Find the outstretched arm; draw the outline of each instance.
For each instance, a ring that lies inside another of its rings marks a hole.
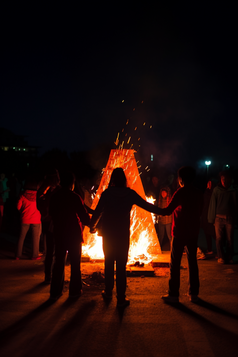
[[[134,191],[134,201],[133,203],[145,210],[155,214],[159,214],[158,211],[158,207],[150,203],[145,200],[139,195]]]

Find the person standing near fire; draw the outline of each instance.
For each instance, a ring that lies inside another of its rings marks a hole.
[[[207,183],[207,187],[203,195],[204,200],[203,213],[202,211],[201,222],[201,227],[203,230],[205,235],[207,246],[207,251],[205,256],[204,254],[204,258],[206,258],[206,256],[213,255],[212,244],[212,238],[214,239],[216,238],[215,233],[215,228],[213,224],[208,222],[208,210],[213,190],[215,185],[213,181],[210,179]]]
[[[116,260],[116,277],[117,299],[117,305],[119,308],[123,308],[129,305],[130,301],[126,297],[126,266],[128,258],[130,235],[130,212],[134,204],[152,213],[158,214],[158,207],[154,206],[143,199],[133,190],[127,187],[127,182],[125,174],[122,168],[117,168],[113,170],[110,181],[109,186],[102,194],[98,204],[91,219],[90,232],[95,234],[97,225],[100,219],[100,223],[103,239],[103,248],[105,256],[105,289],[102,293],[103,297],[108,300],[112,299],[112,293],[114,285],[114,263]]]
[[[180,272],[180,264],[184,249],[186,247],[187,256],[189,268],[189,291],[190,301],[194,302],[198,302],[199,286],[199,277],[197,261],[197,244],[200,225],[200,218],[203,206],[203,195],[193,184],[196,174],[195,170],[191,167],[186,166],[179,168],[178,175],[178,180],[180,187],[174,194],[167,208],[158,208],[159,212],[158,214],[165,216],[173,214],[172,229],[172,243],[171,256],[170,271],[169,290],[168,295],[161,296],[163,300],[168,303],[175,303],[179,302]]]
[[[53,223],[53,231],[55,246],[55,259],[52,272],[52,276],[50,292],[50,296],[51,300],[57,300],[62,294],[64,282],[64,273],[66,256],[68,250],[71,266],[71,275],[69,289],[69,297],[74,298],[80,297],[82,292],[81,269],[81,247],[83,239],[82,236],[82,225],[90,226],[90,217],[80,196],[74,192],[75,178],[74,174],[71,172],[63,172],[60,176],[60,183],[61,187],[51,198],[49,208],[49,215],[51,216]]]
[[[20,233],[18,241],[16,254],[15,259],[18,260],[22,257],[24,242],[28,231],[31,229],[32,235],[32,253],[31,260],[37,260],[41,259],[41,255],[39,253],[39,249],[40,237],[42,228],[40,211],[37,208],[36,200],[37,198],[37,191],[39,187],[38,179],[35,177],[29,177],[26,181],[25,185],[25,189],[18,199],[17,204],[17,208],[20,214],[21,218],[21,226]]]
[[[42,225],[42,230],[43,240],[46,252],[45,253],[45,280],[44,280],[46,284],[50,284],[51,280],[53,262],[54,252],[53,224],[52,220],[49,214],[49,206],[52,195],[60,188],[59,184],[60,180],[58,170],[56,169],[50,169],[45,176],[43,181],[37,193],[37,207],[41,213]]]
[[[162,245],[166,236],[166,234],[168,238],[171,245],[172,238],[171,234],[172,220],[172,215],[166,216],[162,216],[162,215],[158,217],[158,228],[160,245],[162,248]],[[158,202],[158,207],[161,208],[166,208],[169,204],[171,200],[171,192],[169,186],[164,186],[166,187],[161,188],[159,195]]]
[[[230,171],[226,170],[227,171],[223,171],[219,174],[220,178],[220,183],[214,189],[211,198],[208,210],[208,222],[214,224],[215,228],[216,238],[216,244],[218,260],[218,263],[223,264],[227,261],[229,263],[233,264],[233,259],[234,227],[237,222],[238,204],[238,197],[237,190],[233,187],[232,182],[232,175]],[[225,255],[223,244],[224,238],[226,238],[226,253]]]

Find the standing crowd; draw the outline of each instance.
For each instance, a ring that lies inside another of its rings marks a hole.
[[[16,202],[16,206],[21,218],[20,232],[17,245],[15,259],[18,260],[22,258],[24,242],[28,231],[31,231],[32,243],[31,259],[36,260],[41,259],[42,255],[39,251],[40,239],[43,235],[45,244],[45,283],[50,285],[50,300],[56,300],[62,295],[64,280],[64,271],[67,254],[69,254],[71,267],[71,274],[69,292],[70,298],[79,298],[82,292],[81,271],[81,254],[84,226],[90,227],[90,232],[95,233],[100,226],[100,233],[103,237],[103,247],[105,258],[105,288],[102,293],[104,300],[112,300],[114,284],[114,265],[116,261],[116,279],[117,301],[118,307],[126,307],[131,302],[126,297],[126,267],[130,242],[130,213],[133,205],[137,205],[143,209],[157,215],[159,240],[161,245],[166,235],[169,239],[171,253],[170,274],[168,294],[161,297],[166,303],[177,303],[179,299],[180,277],[180,265],[183,253],[186,252],[189,266],[189,297],[192,302],[197,302],[199,293],[199,276],[197,260],[198,231],[202,228],[206,237],[207,249],[206,255],[213,254],[212,239],[215,239],[218,263],[233,263],[234,251],[234,230],[237,223],[238,203],[237,189],[233,187],[232,173],[228,170],[220,172],[220,183],[215,188],[212,181],[208,181],[206,190],[203,194],[194,184],[196,176],[195,170],[189,166],[179,168],[177,181],[173,179],[166,185],[159,187],[157,179],[153,180],[156,204],[149,203],[127,186],[127,180],[123,168],[117,168],[113,170],[108,188],[102,194],[94,212],[85,204],[83,194],[77,186],[74,174],[70,172],[62,172],[60,177],[57,170],[53,170],[47,174],[40,185],[33,177],[26,180],[24,188]],[[0,175],[0,228],[6,201],[11,191],[8,185],[5,173]],[[175,187],[174,180],[178,183],[179,187]]]

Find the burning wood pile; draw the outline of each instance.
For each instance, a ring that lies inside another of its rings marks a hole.
[[[134,205],[131,211],[130,236],[130,247],[128,264],[133,264],[136,262],[148,264],[160,254],[161,250],[155,229],[152,214]],[[112,171],[118,167],[122,167],[126,175],[128,187],[135,190],[142,198],[146,199],[144,190],[139,173],[134,155],[134,150],[123,149],[119,150],[111,150],[111,151],[107,165],[105,169],[98,189],[91,208],[95,209],[102,193],[108,186]],[[104,259],[104,256],[102,246],[102,237],[98,236],[98,234],[90,234],[88,227],[85,227],[83,236],[84,240],[84,243],[82,247],[82,253],[83,257],[89,257],[94,260],[100,259]]]

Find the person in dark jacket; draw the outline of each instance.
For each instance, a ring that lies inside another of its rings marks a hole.
[[[206,254],[213,254],[212,247],[212,238],[216,239],[215,238],[215,229],[213,224],[208,222],[208,210],[212,194],[214,187],[214,183],[210,179],[207,183],[207,187],[203,195],[204,202],[202,215],[201,218],[201,226],[204,232],[207,244],[207,250]]]
[[[203,206],[203,197],[201,192],[192,185],[196,175],[195,171],[192,167],[184,166],[179,169],[178,174],[178,179],[180,187],[174,194],[170,203],[167,208],[159,208],[159,215],[171,215],[173,212],[172,231],[172,245],[170,269],[169,291],[168,295],[162,296],[164,302],[173,303],[179,302],[180,272],[180,265],[183,252],[186,246],[187,257],[189,266],[189,295],[192,302],[198,302],[199,284],[199,278],[197,260],[197,244],[200,225],[200,218]]]
[[[61,189],[54,194],[51,199],[49,209],[49,213],[53,221],[54,231],[53,231],[55,243],[55,260],[52,273],[52,277],[50,293],[50,298],[53,300],[57,300],[62,294],[64,279],[64,272],[66,256],[68,250],[71,266],[71,275],[69,289],[69,296],[76,298],[80,296],[82,291],[81,270],[81,245],[83,240],[82,237],[82,224],[89,226],[90,224],[90,218],[80,196],[73,191],[74,189],[75,177],[73,173],[69,172],[66,172],[61,175],[60,179]]]
[[[105,291],[102,292],[103,297],[107,299],[111,299],[114,285],[114,263],[116,260],[116,276],[117,300],[117,307],[124,307],[129,305],[130,301],[126,297],[126,265],[128,257],[130,238],[130,212],[134,204],[148,211],[156,214],[158,209],[159,208],[147,202],[143,199],[133,190],[127,187],[126,186],[126,177],[122,168],[117,168],[113,170],[108,188],[103,192],[91,220],[91,233],[95,233],[97,224],[100,218],[100,223],[103,239],[103,248],[105,256]]]
[[[232,182],[232,176],[230,171],[227,170],[220,173],[220,184],[214,188],[210,202],[208,212],[208,222],[215,225],[216,239],[216,243],[218,259],[218,263],[224,264],[226,260],[230,263],[233,263],[233,255],[234,227],[237,222],[238,204],[238,199],[237,190],[233,187]],[[227,248],[226,257],[223,248],[223,239],[226,238]]]
[[[54,169],[48,171],[37,193],[37,206],[41,214],[42,226],[42,230],[43,240],[45,244],[46,253],[45,254],[45,283],[49,285],[51,281],[54,252],[54,248],[53,227],[53,223],[51,218],[49,214],[49,206],[52,195],[60,188],[59,184],[60,180],[58,170]]]

